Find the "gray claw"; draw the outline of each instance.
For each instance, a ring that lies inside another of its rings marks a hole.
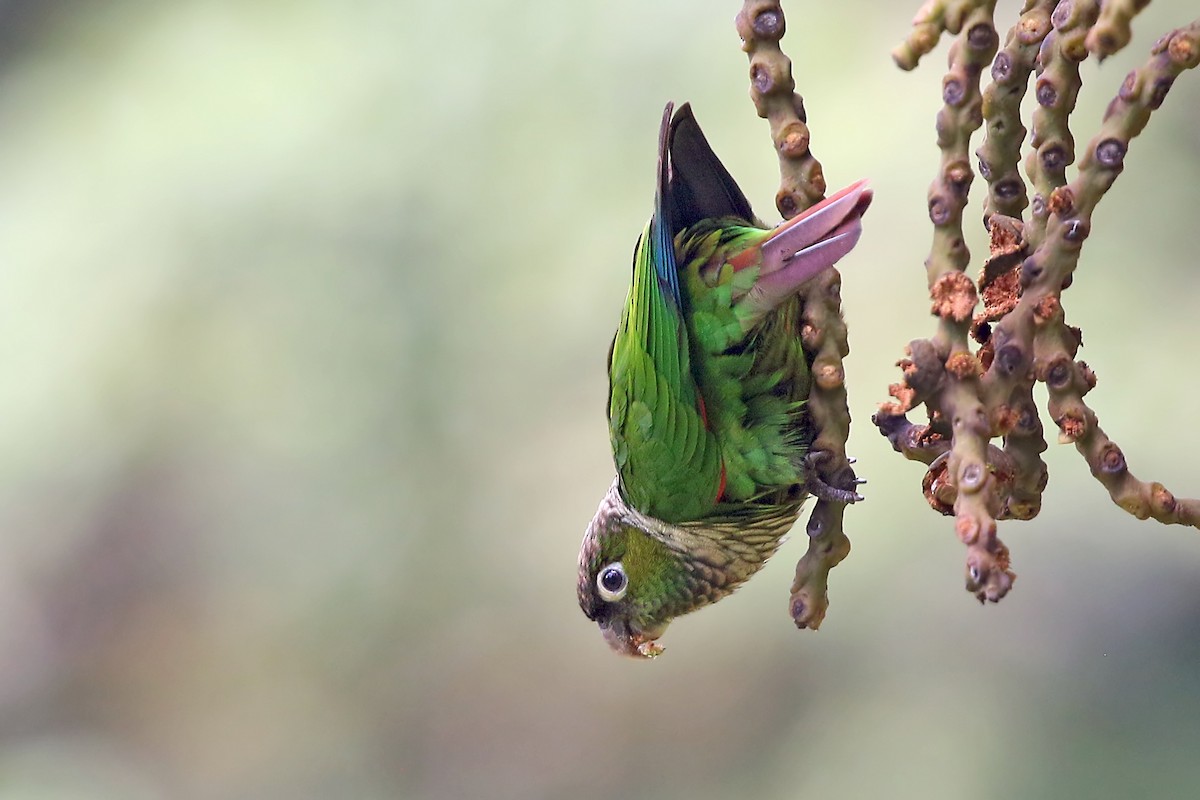
[[[842,489],[830,485],[815,475],[809,475],[806,488],[811,495],[819,499],[834,502],[849,504],[864,501],[864,497],[855,491],[848,489]]]
[[[837,478],[840,483],[848,472],[848,477],[845,482],[850,488],[842,488],[829,484],[818,474],[817,465],[829,460],[831,453],[821,450],[808,452],[805,458],[807,469],[806,488],[809,494],[821,500],[846,504],[860,502],[866,499],[854,489],[859,485],[866,483],[866,479],[860,479],[855,476],[852,470],[844,470]],[[847,459],[849,463],[854,459]]]

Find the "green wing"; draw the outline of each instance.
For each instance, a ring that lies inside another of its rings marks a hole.
[[[701,223],[680,234],[677,256],[685,261],[685,292],[690,301],[689,330],[696,367],[695,376],[706,402],[709,426],[720,445],[725,481],[721,513],[731,513],[738,504],[770,505],[795,503],[798,484],[803,482],[802,463],[811,435],[804,405],[810,388],[810,374],[800,338],[800,300],[793,297],[747,331],[736,309],[736,298],[749,292],[757,277],[758,267],[735,271],[722,254],[731,250],[735,253],[761,240],[767,231],[719,220]]]
[[[641,512],[668,522],[695,520],[713,511],[721,491],[722,465],[718,443],[707,428],[699,392],[691,369],[688,338],[670,221],[668,217],[668,141],[672,106],[666,108],[660,133],[658,176],[655,211],[635,249],[631,286],[611,354],[609,419],[614,458],[626,501]]]

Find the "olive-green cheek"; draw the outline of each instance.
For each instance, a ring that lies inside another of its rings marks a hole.
[[[685,585],[679,561],[666,545],[649,535],[637,530],[630,530],[627,537],[625,552],[622,562],[629,580],[630,592],[627,602],[641,623],[662,620],[658,612],[673,600],[678,600]]]

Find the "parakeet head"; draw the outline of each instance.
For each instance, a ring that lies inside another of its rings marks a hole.
[[[586,533],[580,556],[578,595],[583,612],[598,624],[607,642],[618,653],[636,657],[654,657],[663,649],[653,641],[664,633],[671,618],[689,610],[686,573],[679,561],[679,557],[645,531],[616,517],[598,513]]]
[[[719,523],[710,522],[703,526],[675,526],[641,514],[623,502],[618,481],[613,484],[586,531],[580,553],[577,591],[581,609],[598,624],[611,649],[626,656],[649,658],[659,655],[663,648],[654,641],[663,635],[672,619],[725,597],[758,570],[775,550],[795,515],[794,508],[781,514],[729,523],[743,527],[737,536],[727,536]]]

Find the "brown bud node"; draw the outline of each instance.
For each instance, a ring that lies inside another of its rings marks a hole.
[[[980,532],[980,526],[978,520],[972,515],[967,513],[956,516],[955,523],[955,530],[958,537],[964,544],[971,545],[975,544],[978,540]]]
[[[1027,404],[1021,410],[1013,432],[1018,432],[1024,435],[1030,435],[1037,432],[1039,425],[1039,420],[1036,407],[1031,404]]]
[[[1132,70],[1126,76],[1119,90],[1118,95],[1119,99],[1126,102],[1130,102],[1134,100],[1138,93],[1138,74],[1136,70]]]
[[[806,321],[801,325],[800,336],[804,349],[810,352],[814,352],[819,350],[824,340],[824,336],[822,330],[810,322]]]
[[[951,215],[950,205],[942,198],[936,196],[929,199],[929,216],[934,225],[939,226],[947,224],[950,221]]]
[[[782,11],[779,7],[769,7],[756,14],[753,23],[753,30],[755,35],[763,39],[776,40],[782,37],[785,31],[785,23]]]
[[[1170,40],[1167,50],[1170,59],[1176,64],[1186,68],[1195,67],[1200,60],[1200,51],[1195,40],[1191,38],[1183,31],[1176,31]]]
[[[1050,23],[1049,16],[1044,14],[1025,14],[1021,16],[1017,26],[1017,37],[1020,44],[1030,45],[1043,39],[1049,31]]]
[[[1025,352],[1018,344],[1010,342],[999,348],[995,354],[994,367],[1000,374],[1007,377],[1015,374],[1022,370],[1025,364]]]
[[[1176,497],[1160,483],[1155,482],[1151,484],[1150,490],[1150,503],[1154,513],[1158,516],[1168,516],[1174,514],[1177,504]]]
[[[1031,200],[1030,210],[1032,215],[1035,217],[1045,217],[1047,213],[1045,198],[1040,194],[1035,194]]]
[[[1125,143],[1115,138],[1110,138],[1099,143],[1096,147],[1095,153],[1097,161],[1106,168],[1117,168],[1122,166],[1127,147]]]
[[[1065,240],[1074,244],[1079,244],[1087,238],[1090,232],[1090,226],[1086,221],[1078,219],[1073,219],[1067,221],[1063,235]]]
[[[940,317],[960,322],[969,319],[978,299],[974,283],[965,274],[956,271],[947,273],[938,278],[931,289],[932,313]]]
[[[943,89],[943,100],[945,104],[953,107],[957,107],[962,103],[966,96],[966,91],[961,81],[949,74],[944,80]]]
[[[947,167],[945,173],[945,180],[957,194],[964,195],[969,187],[973,176],[972,172],[968,163],[960,161],[956,161]]]
[[[1125,472],[1127,468],[1127,464],[1122,452],[1118,445],[1110,441],[1102,449],[1099,455],[1098,462],[1098,466],[1100,471],[1106,474],[1115,475]]]
[[[982,603],[989,602],[997,602],[1009,592],[1016,577],[1009,569],[1009,560],[1007,548],[992,537],[989,541],[989,545],[995,544],[995,554],[983,552],[978,548],[972,548],[968,557],[966,587]]]
[[[973,494],[979,491],[985,483],[987,475],[987,470],[982,464],[975,462],[971,462],[964,465],[960,470],[957,483],[959,490],[969,494]]]
[[[1061,307],[1059,299],[1052,295],[1048,295],[1039,300],[1035,306],[1034,311],[1035,323],[1040,325],[1054,318],[1058,313]]]
[[[782,216],[786,219],[793,217],[800,211],[802,203],[796,193],[781,189],[777,195],[776,200],[776,205]]]
[[[803,122],[796,121],[791,123],[785,128],[780,137],[778,149],[781,154],[790,158],[796,158],[801,157],[808,153],[810,142],[810,133],[807,127]]]
[[[1006,200],[1011,199],[1020,194],[1021,189],[1021,185],[1019,181],[1015,179],[1010,179],[1001,181],[995,185],[994,190],[997,197]]]
[[[1055,29],[1063,29],[1070,20],[1074,10],[1074,5],[1072,0],[1062,0],[1055,8],[1051,15],[1051,22]]]
[[[826,182],[821,165],[814,161],[809,176],[809,182],[818,199],[824,195],[827,189]]]
[[[998,53],[993,62],[991,69],[991,75],[994,81],[998,83],[1003,83],[1013,76],[1012,65],[1012,57],[1006,52],[1003,51]]]
[[[1043,380],[1054,390],[1063,390],[1068,386],[1074,376],[1073,363],[1068,358],[1060,355],[1044,368]]]
[[[923,395],[937,391],[941,384],[944,374],[943,358],[928,340],[917,340],[911,344],[912,349],[914,368],[905,372],[905,380],[919,393]]]
[[[984,51],[996,47],[998,40],[998,34],[993,25],[986,22],[982,22],[970,28],[967,34],[967,43],[969,47],[979,51]]]
[[[803,619],[805,613],[807,608],[803,598],[795,598],[792,602],[790,608],[791,615],[794,620],[797,627],[802,629],[807,627],[807,623]]]
[[[979,376],[982,372],[982,366],[977,358],[968,352],[958,352],[951,355],[946,362],[946,371],[955,378],[962,380]]]
[[[992,413],[992,428],[997,435],[1006,436],[1015,429],[1019,420],[1019,414],[1009,404],[1001,404],[994,409]]]
[[[1050,212],[1061,217],[1069,216],[1074,210],[1075,199],[1073,191],[1067,186],[1063,186],[1055,188],[1050,196],[1049,205]]]
[[[840,359],[829,359],[819,358],[813,365],[813,374],[816,385],[821,389],[828,391],[842,386],[844,382],[844,373]]]
[[[1058,90],[1050,79],[1044,77],[1039,79],[1036,85],[1036,97],[1037,101],[1041,106],[1049,108],[1054,106],[1058,100]]]
[[[776,84],[775,78],[768,65],[761,63],[755,63],[751,65],[750,76],[752,87],[758,92],[764,94],[769,94]]]
[[[1077,441],[1086,431],[1086,422],[1082,417],[1072,412],[1069,412],[1056,422],[1060,430],[1060,437],[1064,443]]]
[[[1066,152],[1061,145],[1055,144],[1044,147],[1039,154],[1042,166],[1047,172],[1055,173],[1059,172],[1065,168],[1067,160]]]

